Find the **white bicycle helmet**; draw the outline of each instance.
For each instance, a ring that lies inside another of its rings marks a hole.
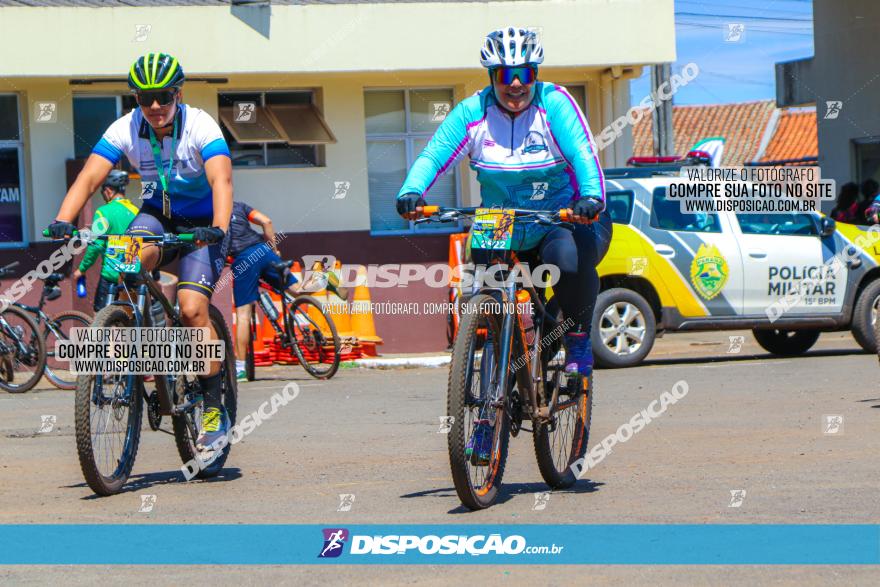
[[[508,67],[526,65],[538,65],[544,61],[543,48],[537,35],[534,31],[513,27],[496,30],[488,34],[481,50],[481,63],[485,68],[500,67]]]

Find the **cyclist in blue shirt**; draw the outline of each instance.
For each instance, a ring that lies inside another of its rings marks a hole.
[[[521,259],[537,258],[560,269],[559,282],[552,287],[564,316],[575,325],[565,334],[566,373],[588,375],[592,373],[593,359],[589,336],[599,283],[596,267],[608,250],[613,227],[605,205],[605,184],[596,148],[584,113],[563,86],[538,80],[538,66],[545,60],[542,45],[534,32],[512,26],[489,33],[481,50],[481,64],[488,69],[490,85],[461,102],[448,114],[409,171],[397,199],[397,212],[406,218],[417,218],[417,208],[426,204],[426,195],[437,178],[467,155],[481,185],[482,206],[509,207],[552,211],[571,207],[577,224],[574,231],[537,225],[516,225],[512,241]],[[484,421],[468,444],[470,452],[477,448],[479,460],[487,462],[492,438]],[[475,254],[474,263],[484,262]]]
[[[165,265],[180,254],[178,300],[182,323],[190,327],[210,327],[208,308],[214,286],[224,266],[227,231],[233,203],[232,170],[230,152],[217,123],[208,113],[182,103],[183,70],[176,58],[164,53],[147,53],[134,62],[129,73],[128,82],[140,105],[113,123],[94,148],[84,167],[69,190],[49,231],[53,238],[67,238],[72,234],[77,216],[87,200],[124,155],[141,176],[143,205],[126,232],[133,235],[194,232],[196,242],[170,254],[161,254],[157,247],[145,247],[140,256],[146,270]],[[221,404],[219,362],[213,362],[208,375],[199,377],[205,400],[199,445],[207,447],[226,434],[229,424]]]

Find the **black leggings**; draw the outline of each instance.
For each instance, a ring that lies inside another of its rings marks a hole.
[[[534,269],[535,261],[557,266],[560,270],[559,282],[551,287],[565,318],[574,321],[574,325],[568,330],[574,332],[578,331],[589,333],[600,283],[596,267],[608,251],[613,230],[610,216],[607,211],[600,214],[599,221],[586,225],[576,225],[573,232],[560,227],[553,227],[535,249],[520,252],[520,260],[527,260]]]

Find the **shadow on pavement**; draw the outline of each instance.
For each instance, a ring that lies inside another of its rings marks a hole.
[[[732,354],[720,356],[715,355],[694,357],[647,359],[640,364],[630,368],[634,368],[663,365],[701,364],[710,363],[728,363],[741,361],[762,360],[779,360],[795,358],[805,358],[828,357],[855,355],[871,355],[862,349],[830,349],[828,350],[818,350],[810,351],[802,355],[790,356],[783,356],[766,353],[758,354]]]
[[[518,495],[544,493],[561,494],[571,494],[592,493],[598,490],[604,483],[587,480],[579,480],[575,485],[567,489],[559,490],[552,490],[544,483],[540,482],[518,483],[503,483],[499,491],[495,504],[499,505],[508,501],[513,497]],[[453,486],[422,491],[401,495],[400,498],[437,497],[452,497],[457,495]],[[447,512],[453,514],[469,513],[472,511],[460,505]]]
[[[171,471],[156,472],[139,475],[132,475],[121,491],[116,495],[147,489],[159,485],[174,483],[211,483],[232,481],[242,477],[240,469],[235,467],[226,467],[216,477],[205,479],[196,479],[186,482],[182,473],[179,469]],[[62,487],[64,488],[88,488],[87,484],[83,482],[75,484]],[[80,499],[86,500],[100,499],[104,497],[93,494]]]

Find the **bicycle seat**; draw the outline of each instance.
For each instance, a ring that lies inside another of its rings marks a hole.
[[[287,261],[274,262],[271,266],[280,273],[282,273],[290,268],[293,264],[294,260],[285,260]]]

